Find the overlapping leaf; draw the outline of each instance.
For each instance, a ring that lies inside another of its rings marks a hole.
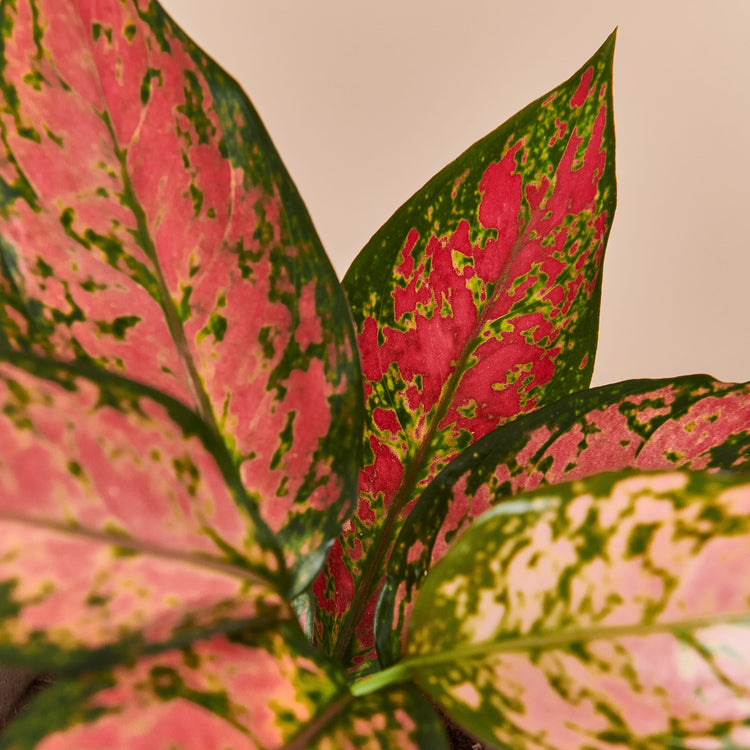
[[[401,644],[417,593],[427,571],[444,555],[453,539],[490,507],[519,493],[600,473],[625,469],[662,470],[677,468],[724,470],[750,469],[750,384],[719,383],[707,376],[690,376],[669,380],[629,381],[578,393],[494,431],[457,459],[423,493],[403,529],[390,560],[386,584],[378,604],[376,628],[380,660],[387,665],[400,658]]]
[[[186,648],[144,657],[131,666],[122,665],[107,671],[86,674],[69,682],[61,682],[39,697],[24,720],[17,721],[0,741],[1,748],[38,748],[44,750],[78,747],[101,748],[128,748],[132,750],[205,750],[210,747],[237,750],[267,750],[284,747],[329,704],[349,700],[342,671],[308,646],[293,639],[293,632],[284,629],[270,632],[241,631],[225,637],[218,636],[195,643]]]
[[[24,0],[2,4],[1,131],[3,151],[0,167],[0,317],[3,340],[12,348],[93,364],[148,384],[190,405],[223,437],[265,521],[278,536],[298,588],[313,576],[353,502],[359,433],[359,374],[346,302],[301,201],[254,110],[238,86],[175,27],[156,2]]]
[[[102,658],[89,651],[107,651],[106,659],[122,658],[138,648],[188,639],[213,629],[239,626],[234,621],[267,624],[292,617],[279,592],[281,564],[252,503],[248,502],[231,461],[217,439],[191,410],[170,398],[109,374],[92,381],[72,366],[8,352],[0,360],[0,650],[3,663],[24,664],[35,669],[69,666]]]
[[[456,454],[499,424],[589,385],[597,336],[601,264],[615,206],[614,147],[611,82],[613,35],[579,73],[508,121],[439,173],[386,223],[357,258],[343,281],[355,318],[365,384],[367,423],[358,512],[329,558],[326,573],[315,582],[320,613],[317,637],[338,654],[346,654],[355,626],[362,628],[349,655],[356,664],[372,649],[372,594],[406,508],[423,485]]]
[[[606,475],[542,491],[497,507],[472,526],[433,570],[421,590],[409,627],[404,668],[441,707],[485,741],[499,747],[551,750],[678,747],[692,748],[746,747],[750,738],[750,476],[677,472],[627,477]]]
[[[420,750],[448,750],[438,714],[413,686],[355,698],[349,693],[343,670],[303,641],[291,626],[272,632],[241,631],[196,642],[190,646],[140,658],[134,665],[88,674],[55,685],[35,701],[26,717],[16,721],[0,741],[3,750],[30,748],[49,750],[76,747],[146,750],[201,750],[217,747],[235,750],[344,750],[354,748]]]

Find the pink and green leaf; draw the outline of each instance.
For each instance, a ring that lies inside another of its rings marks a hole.
[[[2,750],[54,750],[75,747],[145,750],[203,750],[216,747],[238,750],[343,750],[361,748],[376,750],[447,750],[441,722],[434,709],[413,685],[354,698],[349,692],[344,671],[303,640],[291,625],[273,632],[254,632],[250,628],[198,641],[184,648],[143,656],[132,665],[122,665],[106,671],[93,672],[62,681],[37,698],[24,718],[18,718],[0,740]]]
[[[144,656],[131,665],[121,665],[105,671],[88,673],[57,684],[39,697],[24,718],[16,721],[0,741],[3,750],[30,748],[49,750],[76,747],[99,748],[128,748],[134,750],[205,750],[210,747],[237,750],[269,750],[288,746],[307,724],[319,717],[332,704],[345,704],[350,700],[343,671],[302,640],[296,639],[292,628],[266,632],[246,630],[195,642],[187,647]]]
[[[77,367],[8,351],[0,357],[0,487],[0,656],[3,662],[39,669],[53,669],[98,659],[123,658],[139,647],[188,639],[236,621],[267,623],[293,616],[278,591],[286,586],[280,560],[254,505],[248,501],[230,459],[215,436],[193,412],[175,400],[116,376],[99,373],[97,381],[83,375]]]
[[[175,26],[156,2],[22,1],[2,4],[1,130],[4,153],[0,170],[0,318],[4,343],[11,348],[88,364],[145,383],[191,406],[227,445],[245,486],[281,544],[297,590],[314,576],[330,543],[353,506],[360,430],[360,376],[347,304],[306,211],[259,118],[240,88]]]
[[[647,471],[679,468],[697,470],[750,470],[750,384],[719,383],[707,376],[689,376],[670,380],[628,381],[574,394],[492,432],[451,463],[423,493],[402,530],[391,557],[376,616],[376,635],[381,663],[390,664],[399,658],[411,612],[427,571],[445,554],[453,540],[487,509],[523,492],[597,474],[629,468]]]
[[[371,611],[382,568],[411,503],[430,479],[457,454],[497,426],[589,385],[596,348],[602,260],[615,208],[614,143],[611,80],[614,34],[575,76],[528,107],[471,148],[432,179],[378,231],[352,265],[343,282],[353,310],[365,384],[366,426],[358,512],[348,524],[315,588],[319,604],[318,638],[332,651],[359,661],[372,651]],[[351,646],[355,626],[365,626]]]
[[[708,748],[748,746],[750,729],[750,474],[714,475],[703,472],[676,472],[635,476],[604,475],[536,492],[491,510],[463,534],[427,578],[419,594],[407,634],[405,661],[397,667],[410,675],[441,708],[488,744],[531,750],[569,750],[662,747]]]

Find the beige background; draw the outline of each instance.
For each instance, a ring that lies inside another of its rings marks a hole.
[[[242,83],[264,120],[309,209],[339,275],[378,226],[415,190],[464,148],[574,72],[619,24],[615,77],[619,206],[607,253],[595,385],[635,377],[660,377],[704,371],[726,380],[750,380],[750,229],[748,225],[750,162],[750,0],[555,0],[317,0],[162,0],[183,28]]]

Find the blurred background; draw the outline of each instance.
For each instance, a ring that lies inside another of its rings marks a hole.
[[[302,195],[339,276],[376,229],[424,182],[471,144],[530,102],[573,74],[618,25],[614,88],[617,141],[618,207],[605,264],[601,322],[594,385],[640,377],[664,377],[703,371],[724,380],[750,381],[750,187],[750,40],[750,0],[564,0],[379,0],[376,4],[344,0],[267,0],[161,0],[185,31],[241,83],[259,112]]]

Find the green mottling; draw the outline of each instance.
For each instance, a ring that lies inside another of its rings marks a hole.
[[[50,277],[54,275],[54,272],[51,266],[47,263],[44,260],[41,256],[37,256],[36,265],[36,269],[40,277],[45,279]]]
[[[140,90],[140,99],[142,104],[145,105],[150,99],[152,87],[152,81],[156,81],[160,87],[163,85],[162,71],[154,68],[148,68],[142,80]]]
[[[121,341],[125,339],[128,329],[140,323],[141,317],[132,316],[122,316],[114,318],[112,321],[94,321],[99,332],[106,335],[111,335],[117,340]]]
[[[62,136],[59,136],[52,132],[50,128],[45,124],[44,129],[45,133],[51,141],[61,148],[64,147],[64,140]]]
[[[200,339],[208,335],[213,335],[216,340],[220,342],[224,339],[228,324],[227,318],[215,312],[210,316],[207,326],[201,332]]]
[[[647,550],[654,534],[659,529],[659,524],[654,523],[648,524],[637,524],[632,530],[629,537],[626,555],[627,559],[644,554]]]
[[[184,87],[185,103],[178,106],[177,110],[183,114],[191,123],[198,138],[198,144],[208,144],[216,133],[216,129],[204,111],[204,93],[197,75],[194,71],[186,70],[184,74]],[[192,145],[192,139],[186,131],[182,131]]]
[[[296,415],[296,411],[291,411],[287,414],[286,423],[279,436],[279,445],[272,458],[270,464],[270,469],[275,470],[279,468],[282,458],[290,449],[293,443],[294,436],[293,425]]]
[[[272,333],[274,329],[270,326],[265,326],[260,329],[258,340],[262,348],[265,358],[271,360],[275,355],[275,349],[273,343],[273,337]]]
[[[35,70],[25,75],[23,78],[24,83],[25,83],[37,91],[41,91],[42,84],[46,82],[41,72]]]
[[[0,621],[18,617],[21,612],[21,605],[13,599],[13,593],[17,585],[17,580],[7,580],[0,583]]]
[[[92,24],[92,37],[94,41],[98,41],[102,34],[106,37],[107,40],[111,45],[112,41],[112,27],[105,27],[101,24],[96,22]]]
[[[131,548],[126,547],[119,545],[112,545],[110,549],[113,557],[118,558],[132,557],[136,556],[140,553]]]
[[[203,194],[200,190],[195,184],[191,183],[189,188],[193,204],[193,211],[196,218],[200,213],[203,203]]]
[[[178,304],[178,314],[182,322],[185,323],[191,316],[190,298],[193,291],[193,285],[188,285],[181,288],[182,294],[181,298]]]
[[[106,605],[110,601],[111,597],[109,596],[104,596],[100,594],[91,594],[85,599],[87,606],[94,607],[98,607]]]
[[[70,460],[67,464],[67,468],[70,474],[76,477],[81,478],[83,475],[83,470],[81,466],[78,462],[74,460]]]
[[[172,463],[178,477],[188,491],[191,497],[195,496],[200,480],[200,474],[197,468],[189,456],[186,455],[181,458],[175,458]]]
[[[129,23],[124,29],[123,33],[128,42],[132,42],[132,41],[135,36],[137,30],[135,25]]]

